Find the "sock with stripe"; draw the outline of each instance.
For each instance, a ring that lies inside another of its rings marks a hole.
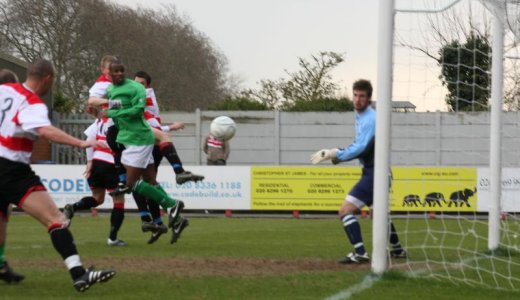
[[[153,203],[157,205],[156,203],[152,201],[148,201],[145,197],[135,192],[132,192],[133,197],[136,203],[139,213],[142,222],[152,222],[153,218],[150,216],[150,212],[148,209],[148,202]]]
[[[341,218],[343,225],[344,230],[350,242],[354,247],[356,253],[362,255],[366,253],[362,238],[361,232],[361,228],[356,217],[352,214],[347,214]]]
[[[49,227],[48,231],[50,235],[52,243],[54,247],[64,260],[68,268],[72,278],[75,279],[81,276],[85,273],[85,269],[83,268],[79,259],[79,255],[74,243],[73,237],[67,227],[63,228],[61,224],[54,224]],[[71,260],[75,260],[73,264],[71,264]]]
[[[173,168],[175,173],[177,174],[185,172],[183,168],[182,164],[174,146],[173,143],[169,142],[164,142],[159,145],[160,149],[160,150],[163,155],[168,161]]]
[[[148,205],[148,208],[150,212],[151,216],[154,221],[154,223],[159,224],[159,225],[163,223],[161,217],[161,212],[160,207],[156,202],[152,201],[147,201]]]

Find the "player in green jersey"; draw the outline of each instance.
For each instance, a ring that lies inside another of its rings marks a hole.
[[[180,215],[184,205],[182,201],[171,198],[157,182],[152,152],[155,140],[154,135],[151,128],[144,118],[144,111],[146,103],[146,91],[142,85],[125,77],[125,67],[121,61],[116,61],[110,64],[110,73],[113,83],[106,92],[109,100],[109,108],[106,112],[107,116],[113,119],[119,130],[116,141],[126,147],[122,154],[121,161],[127,172],[127,184],[133,191],[158,203],[167,211],[169,210],[169,225],[172,229],[171,243],[176,242],[181,233],[188,224],[188,220]]]

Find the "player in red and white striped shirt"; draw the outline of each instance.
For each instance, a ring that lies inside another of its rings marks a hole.
[[[95,141],[85,141],[78,139],[51,125],[48,115],[47,107],[40,97],[48,92],[54,81],[54,68],[49,61],[41,59],[30,66],[27,72],[27,80],[24,84],[16,83],[5,84],[0,86],[0,211],[5,213],[11,203],[16,205],[47,227],[54,247],[63,258],[73,280],[73,286],[80,292],[87,290],[92,284],[109,280],[115,275],[115,271],[97,271],[83,267],[71,233],[68,229],[69,220],[60,212],[39,178],[30,167],[30,159],[36,139],[41,136],[52,142],[84,148],[101,145]]]
[[[15,282],[19,282],[23,280],[25,276],[14,271],[7,263],[4,256],[5,250],[5,245],[7,230],[7,226],[12,209],[12,205],[8,205],[7,211],[0,211],[0,279],[5,281],[8,283]],[[17,83],[18,79],[17,75],[13,72],[7,69],[2,69],[0,72],[0,84],[11,83]]]
[[[64,210],[64,214],[71,220],[75,212],[81,210],[89,210],[98,206],[104,203],[106,191],[110,192],[114,190],[118,183],[118,175],[114,163],[114,155],[110,148],[97,147],[93,148],[87,148],[87,167],[84,174],[87,178],[90,188],[92,192],[92,196],[84,197],[75,203],[65,205]],[[117,238],[118,233],[124,219],[124,194],[112,195],[113,203],[113,207],[110,219],[110,231],[107,243],[110,246],[126,246],[125,242]],[[97,118],[85,131],[88,140],[96,140],[105,143],[107,139],[106,135],[109,122],[109,118]],[[90,111],[95,108],[89,107]]]

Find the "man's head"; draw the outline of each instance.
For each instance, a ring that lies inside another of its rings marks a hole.
[[[116,56],[110,55],[106,55],[102,57],[100,64],[100,70],[103,75],[108,76],[109,74],[109,67],[111,63],[118,60]]]
[[[113,62],[112,62],[109,67],[109,73],[111,78],[114,85],[120,85],[124,82],[125,76],[125,67],[124,65],[121,61],[117,60]]]
[[[149,88],[151,83],[152,79],[150,75],[144,71],[139,71],[135,73],[134,77],[134,81],[141,83],[145,88]]]
[[[10,70],[6,69],[0,69],[0,84],[10,83],[14,83],[18,82],[18,78],[16,74]]]
[[[369,80],[361,79],[354,82],[353,87],[353,101],[354,109],[358,112],[363,112],[367,107],[371,105],[371,100],[373,88]]]
[[[50,61],[43,59],[39,59],[30,66],[27,71],[27,78],[26,83],[34,92],[40,96],[47,94],[53,84],[55,72],[52,64]]]

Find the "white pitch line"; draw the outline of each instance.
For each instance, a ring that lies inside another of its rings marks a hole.
[[[368,274],[370,275],[365,276],[361,282],[346,289],[341,291],[334,295],[325,298],[325,300],[343,300],[348,299],[353,295],[367,289],[372,288],[373,284],[380,280],[381,277],[373,274]]]
[[[355,294],[363,291],[372,287],[374,283],[378,282],[382,277],[374,274],[370,274],[365,276],[361,282],[337,293],[324,299],[327,300],[344,300],[348,299]],[[429,271],[427,268],[414,271],[407,272],[407,275],[413,278],[415,278]],[[472,261],[477,261],[483,259],[478,257],[469,257],[458,262],[463,266],[468,263]]]

